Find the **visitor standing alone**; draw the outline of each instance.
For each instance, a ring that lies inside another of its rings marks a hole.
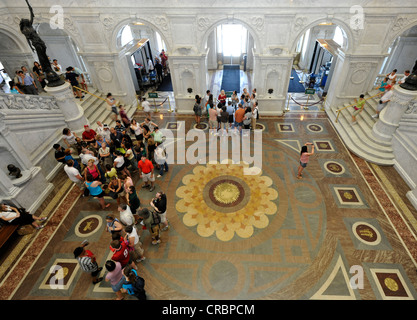
[[[301,179],[302,177],[302,172],[307,165],[307,164],[309,161],[309,157],[314,154],[314,147],[313,143],[309,143],[308,141],[302,148],[300,154],[300,163],[298,168],[298,172],[297,179]],[[312,147],[311,152],[308,151],[308,145],[311,145]]]

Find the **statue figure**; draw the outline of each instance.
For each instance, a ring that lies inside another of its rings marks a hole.
[[[12,176],[16,176],[14,177],[18,178],[22,177],[21,170],[19,168],[12,164],[9,164],[7,167],[7,168],[9,171],[9,175]]]
[[[33,23],[34,15],[33,10],[28,1],[29,0],[25,0],[29,8],[31,17],[28,19],[21,19],[20,24],[20,29],[21,33],[25,36],[31,49],[37,53],[39,61],[46,76],[47,86],[51,87],[55,87],[61,85],[65,83],[52,69],[48,56],[46,52],[46,46],[43,40],[39,36],[36,31],[33,27]]]

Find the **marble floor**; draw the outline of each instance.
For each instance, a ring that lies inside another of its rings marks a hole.
[[[162,189],[168,196],[168,218],[172,228],[162,233],[162,243],[156,246],[152,245],[148,231],[139,228],[147,259],[137,264],[139,272],[146,281],[146,291],[150,300],[413,300],[417,297],[417,243],[416,239],[417,213],[404,194],[409,190],[393,167],[381,167],[365,162],[348,151],[324,113],[318,109],[295,112],[289,111],[281,117],[260,117],[257,127],[262,133],[261,153],[263,165],[257,175],[244,175],[244,170],[250,163],[231,164],[231,160],[193,164],[177,161],[162,178],[157,178],[155,190],[141,189],[142,180],[135,173],[133,177],[143,207],[148,207],[154,194]],[[111,212],[118,214],[116,201],[106,197],[111,206],[101,211],[96,199],[80,197],[79,191],[66,179],[65,173],[60,172],[53,181],[57,188],[36,213],[49,218],[45,228],[33,234],[17,237],[0,256],[0,300],[109,300],[116,298],[107,281],[93,285],[88,275],[80,270],[71,252],[86,238],[90,241],[89,249],[94,252],[101,266],[110,258],[110,236],[104,229],[104,216]],[[194,116],[181,115],[162,109],[152,117],[160,127],[177,133],[195,128]],[[303,174],[303,179],[296,179],[300,149],[307,141],[312,142],[316,150]],[[176,135],[174,140],[176,160],[182,149],[193,148],[194,141],[183,141]],[[145,115],[139,110],[134,116],[140,120]],[[202,128],[208,143],[210,135],[207,129]],[[229,151],[226,158],[233,159],[233,154]],[[256,148],[251,142],[251,152]]]

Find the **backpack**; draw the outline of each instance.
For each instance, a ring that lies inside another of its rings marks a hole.
[[[258,121],[259,117],[259,109],[257,107],[257,114],[256,118]]]
[[[133,295],[138,297],[138,298],[142,300],[146,300],[145,284],[145,280],[141,277],[139,276],[135,270],[131,270],[136,274],[136,279],[135,283],[125,283],[125,287],[128,292],[129,295]]]
[[[161,223],[161,219],[159,215],[159,214],[154,211],[152,211],[152,213],[153,221],[152,226],[157,225],[159,225]]]

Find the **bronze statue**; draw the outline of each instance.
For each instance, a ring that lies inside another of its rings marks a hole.
[[[22,177],[21,170],[19,168],[12,164],[9,164],[7,167],[9,171],[9,175],[12,176],[16,176],[14,177],[18,178]]]
[[[39,61],[46,76],[47,86],[51,87],[55,87],[61,85],[65,83],[57,74],[54,70],[53,72],[47,53],[46,55],[46,46],[43,40],[39,36],[33,26],[34,13],[32,8],[28,1],[29,0],[25,0],[29,8],[31,16],[30,19],[21,19],[20,24],[20,29],[21,33],[25,36],[32,51],[36,50],[39,60]]]

